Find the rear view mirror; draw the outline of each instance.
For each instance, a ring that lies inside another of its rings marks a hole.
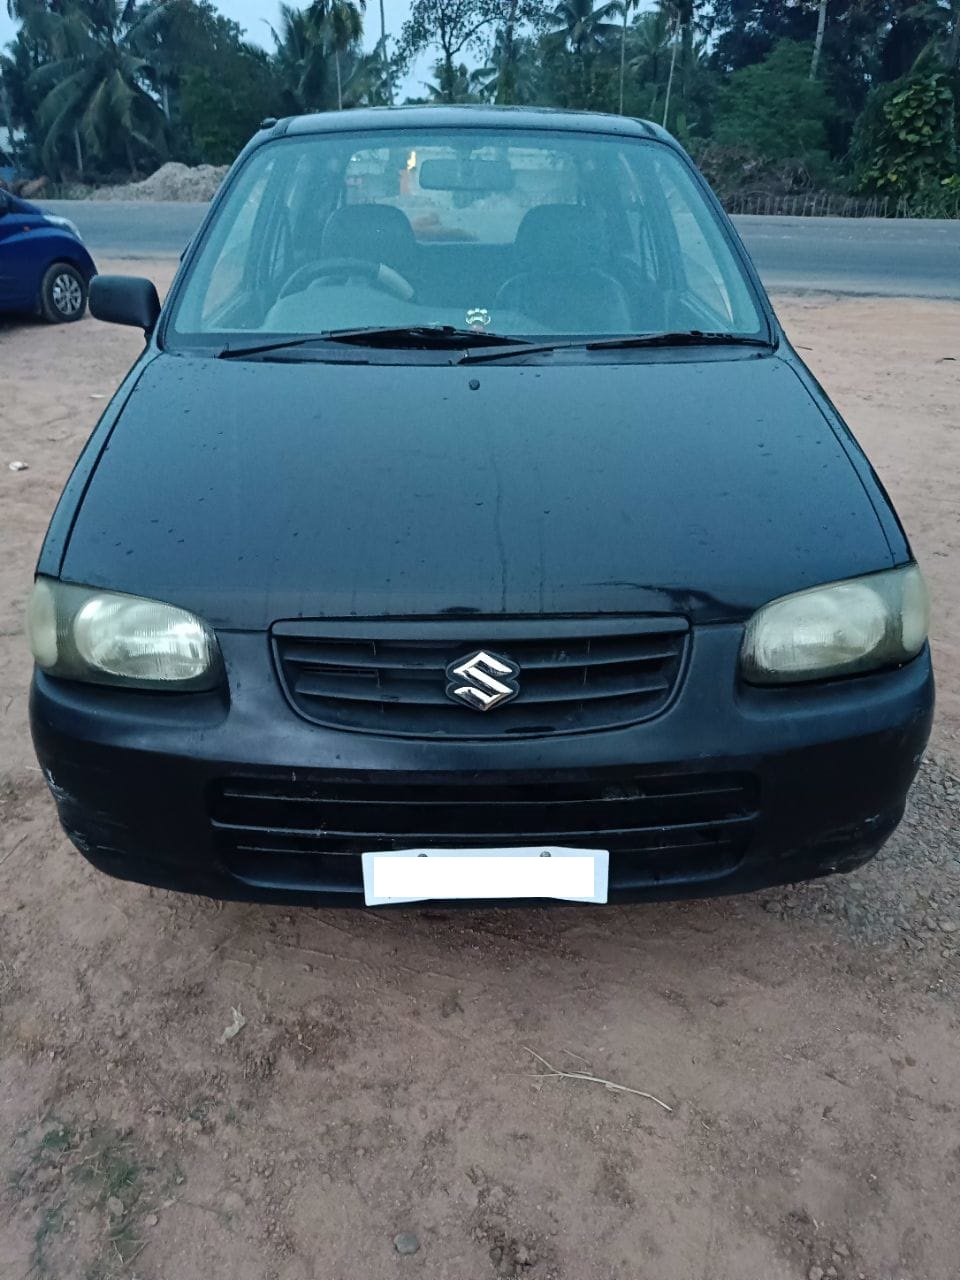
[[[514,185],[514,173],[507,162],[496,160],[481,160],[432,159],[421,162],[418,175],[420,188],[424,190],[457,191],[477,194],[510,192]]]
[[[152,281],[139,277],[112,275],[97,275],[91,282],[89,296],[89,308],[92,315],[99,320],[142,328],[146,334],[151,333],[160,314],[161,306],[156,288]]]

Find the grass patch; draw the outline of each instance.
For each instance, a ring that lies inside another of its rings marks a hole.
[[[55,1127],[50,1129],[43,1134],[39,1144],[39,1151],[44,1152],[59,1153],[69,1149],[76,1144],[76,1134],[70,1126],[58,1123]]]
[[[172,1153],[157,1160],[146,1154],[131,1131],[107,1128],[90,1132],[48,1113],[37,1127],[23,1134],[17,1166],[4,1172],[12,1196],[36,1204],[30,1280],[128,1280],[131,1266],[149,1239],[144,1218],[156,1207],[165,1189],[180,1185],[185,1179]]]
[[[50,1261],[47,1252],[63,1228],[63,1201],[56,1205],[44,1208],[34,1234],[34,1245],[32,1265],[40,1275],[50,1274]]]
[[[134,1155],[130,1141],[115,1134],[105,1134],[94,1140],[92,1148],[73,1169],[72,1175],[79,1184],[88,1188],[93,1194],[93,1204],[99,1207],[106,1207],[108,1200],[119,1199],[127,1211],[139,1196],[142,1182],[142,1168]]]

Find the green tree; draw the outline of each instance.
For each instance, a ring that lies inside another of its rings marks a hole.
[[[407,66],[412,59],[430,48],[438,48],[445,70],[439,81],[452,93],[457,82],[456,63],[464,52],[482,48],[484,33],[513,9],[516,23],[534,21],[540,14],[539,0],[518,0],[515,6],[506,0],[412,0],[409,13],[401,30],[398,49],[398,64]],[[455,101],[450,96],[445,101]]]
[[[215,70],[205,66],[194,66],[186,69],[180,82],[178,115],[180,140],[178,151],[181,158],[194,162],[230,164],[265,116],[278,112],[281,99],[277,77],[268,55],[262,50],[243,44],[231,57],[222,59]]]
[[[824,165],[828,147],[827,124],[837,107],[824,83],[809,79],[810,47],[782,40],[762,62],[738,70],[720,90],[714,139],[721,144],[748,148],[761,160],[799,160],[807,164]]]
[[[401,59],[406,62],[433,45],[440,48],[443,69],[437,80],[445,101],[454,102],[457,80],[456,59],[466,50],[476,48],[483,32],[493,21],[494,15],[486,0],[412,0],[410,12],[402,27],[399,42]]]

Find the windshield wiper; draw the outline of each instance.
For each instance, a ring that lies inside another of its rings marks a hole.
[[[363,346],[382,347],[419,347],[430,349],[435,347],[460,349],[467,347],[528,345],[524,339],[478,329],[460,328],[448,325],[413,325],[390,327],[373,327],[331,331],[325,336],[331,341],[356,343]]]
[[[312,347],[329,343],[388,349],[456,350],[466,351],[459,364],[487,362],[531,354],[547,353],[567,349],[598,350],[709,345],[769,347],[770,343],[765,339],[715,332],[693,330],[630,335],[596,339],[561,339],[551,342],[532,342],[523,338],[446,325],[414,325],[410,326],[379,326],[323,331],[313,334],[247,345],[225,345],[217,354],[220,359],[236,359],[283,350]]]
[[[472,329],[463,329],[447,325],[414,325],[410,326],[375,326],[352,329],[329,330],[299,337],[241,346],[225,345],[217,356],[223,359],[240,358],[263,353],[327,343],[343,343],[373,348],[462,350],[466,348],[479,347],[528,346],[524,339]]]
[[[687,331],[663,332],[596,339],[559,340],[555,342],[527,343],[515,351],[500,351],[467,353],[460,362],[464,364],[485,362],[529,354],[546,353],[567,349],[600,350],[611,350],[639,348],[697,346],[708,345],[770,347],[771,343],[765,339],[718,332],[691,330]]]
[[[663,346],[668,347],[677,347],[691,345],[716,345],[769,347],[771,344],[765,339],[720,332],[690,330],[684,331],[632,335],[588,341],[584,345],[589,350],[622,349]]]

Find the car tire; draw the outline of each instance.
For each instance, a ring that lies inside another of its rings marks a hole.
[[[81,319],[87,308],[88,284],[83,274],[75,267],[67,263],[59,262],[49,267],[43,278],[40,293],[40,309],[43,319],[50,323],[69,323]]]

